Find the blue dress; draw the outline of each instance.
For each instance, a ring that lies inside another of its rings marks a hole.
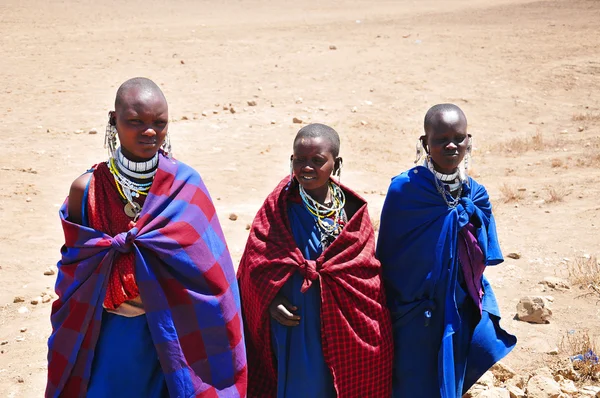
[[[272,343],[277,363],[278,380],[277,385],[277,398],[305,398],[309,397],[328,398],[335,398],[336,394],[331,373],[325,362],[321,341],[321,321],[320,317],[321,299],[320,285],[316,280],[304,294],[300,291],[304,278],[297,271],[289,278],[280,291],[290,302],[299,309],[295,313],[301,317],[299,325],[291,327],[284,326],[271,318]],[[288,214],[293,235],[297,245],[306,259],[315,260],[319,257],[322,251],[321,234],[314,217],[307,211],[303,204],[293,203],[288,206]]]

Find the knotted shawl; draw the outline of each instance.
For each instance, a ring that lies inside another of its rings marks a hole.
[[[247,371],[238,288],[230,256],[212,201],[198,173],[184,164],[161,155],[158,170],[136,226],[130,230],[112,237],[98,231],[68,221],[67,202],[61,207],[60,214],[65,237],[55,290],[59,297],[53,304],[51,318],[53,330],[49,340],[47,397],[85,397],[102,317],[102,305],[111,268],[117,253],[134,252],[136,278],[154,345],[157,351],[171,397],[246,397]]]
[[[321,295],[322,344],[325,360],[332,373],[335,387],[339,398],[388,397],[391,392],[392,339],[389,314],[386,308],[379,261],[375,257],[375,241],[373,229],[365,201],[346,187],[342,187],[347,197],[359,201],[362,205],[347,223],[342,232],[317,260],[313,261],[305,259],[295,243],[287,214],[288,201],[296,199],[298,190],[296,181],[290,189],[288,177],[283,180],[267,198],[254,219],[246,247],[238,271],[245,325],[249,368],[249,397],[263,398],[276,396],[277,375],[271,340],[269,305],[277,293],[294,272],[299,272],[305,277],[301,291],[306,291],[314,281],[320,281]]]
[[[382,265],[387,294],[388,305],[392,313],[395,338],[397,347],[401,343],[407,350],[395,353],[395,374],[399,376],[429,368],[432,360],[437,366],[438,380],[431,380],[442,398],[456,398],[458,384],[455,377],[453,336],[461,327],[461,320],[455,300],[455,291],[459,269],[458,241],[459,231],[471,222],[476,226],[474,235],[480,248],[485,266],[496,265],[503,261],[497,236],[491,203],[484,187],[470,177],[468,184],[463,184],[463,194],[458,205],[451,209],[437,191],[433,174],[425,167],[418,166],[393,178],[382,211],[377,252]],[[464,384],[465,390],[496,362],[510,352],[517,340],[499,327],[500,313],[491,287],[484,276],[481,281],[484,291],[481,319],[473,332],[468,358]],[[410,380],[404,377],[402,394],[413,397],[423,397],[423,386],[416,380]],[[421,342],[426,337],[428,350],[436,346],[437,356],[430,358],[425,354]],[[412,381],[411,392],[406,392]]]

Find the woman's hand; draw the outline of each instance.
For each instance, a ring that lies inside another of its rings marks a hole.
[[[278,294],[273,300],[269,306],[269,310],[271,317],[281,324],[285,326],[297,326],[300,320],[300,316],[292,314],[292,311],[296,311],[297,307],[293,305],[282,295]]]

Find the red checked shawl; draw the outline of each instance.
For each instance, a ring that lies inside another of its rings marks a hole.
[[[306,260],[297,246],[292,234],[287,214],[287,205],[292,195],[297,195],[297,184],[288,189],[289,177],[282,181],[267,198],[254,220],[248,241],[238,271],[245,325],[249,373],[248,397],[276,397],[277,376],[275,361],[271,343],[270,317],[268,306],[280,289],[294,272],[300,272],[305,278],[302,291],[306,291],[315,280],[319,280],[321,285],[321,297],[322,343],[325,361],[332,372],[335,387],[339,398],[391,397],[391,384],[393,348],[390,317],[386,306],[381,277],[381,265],[375,257],[375,244],[374,231],[368,214],[366,202],[344,186],[345,195],[359,200],[362,205],[349,221],[339,236],[321,255],[316,261]]]

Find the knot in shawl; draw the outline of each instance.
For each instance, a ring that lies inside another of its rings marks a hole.
[[[341,398],[386,397],[391,395],[391,371],[393,351],[389,313],[386,307],[381,277],[381,266],[375,255],[375,244],[374,233],[365,201],[346,187],[342,187],[347,196],[363,204],[348,222],[339,236],[323,252],[316,261],[307,261],[297,246],[291,231],[287,210],[289,202],[296,199],[298,189],[295,183],[291,186],[287,176],[267,198],[254,219],[248,241],[238,270],[238,274],[246,331],[246,343],[249,365],[249,397],[263,398],[276,396],[277,376],[271,342],[270,317],[268,307],[278,292],[294,272],[300,272],[305,278],[301,291],[306,291],[317,278],[321,285],[321,333],[323,352],[326,364],[331,370],[337,395]]]
[[[131,252],[132,248],[133,241],[134,241],[137,235],[138,229],[134,228],[128,231],[120,233],[111,239],[111,247],[117,251],[121,253],[126,253]]]

